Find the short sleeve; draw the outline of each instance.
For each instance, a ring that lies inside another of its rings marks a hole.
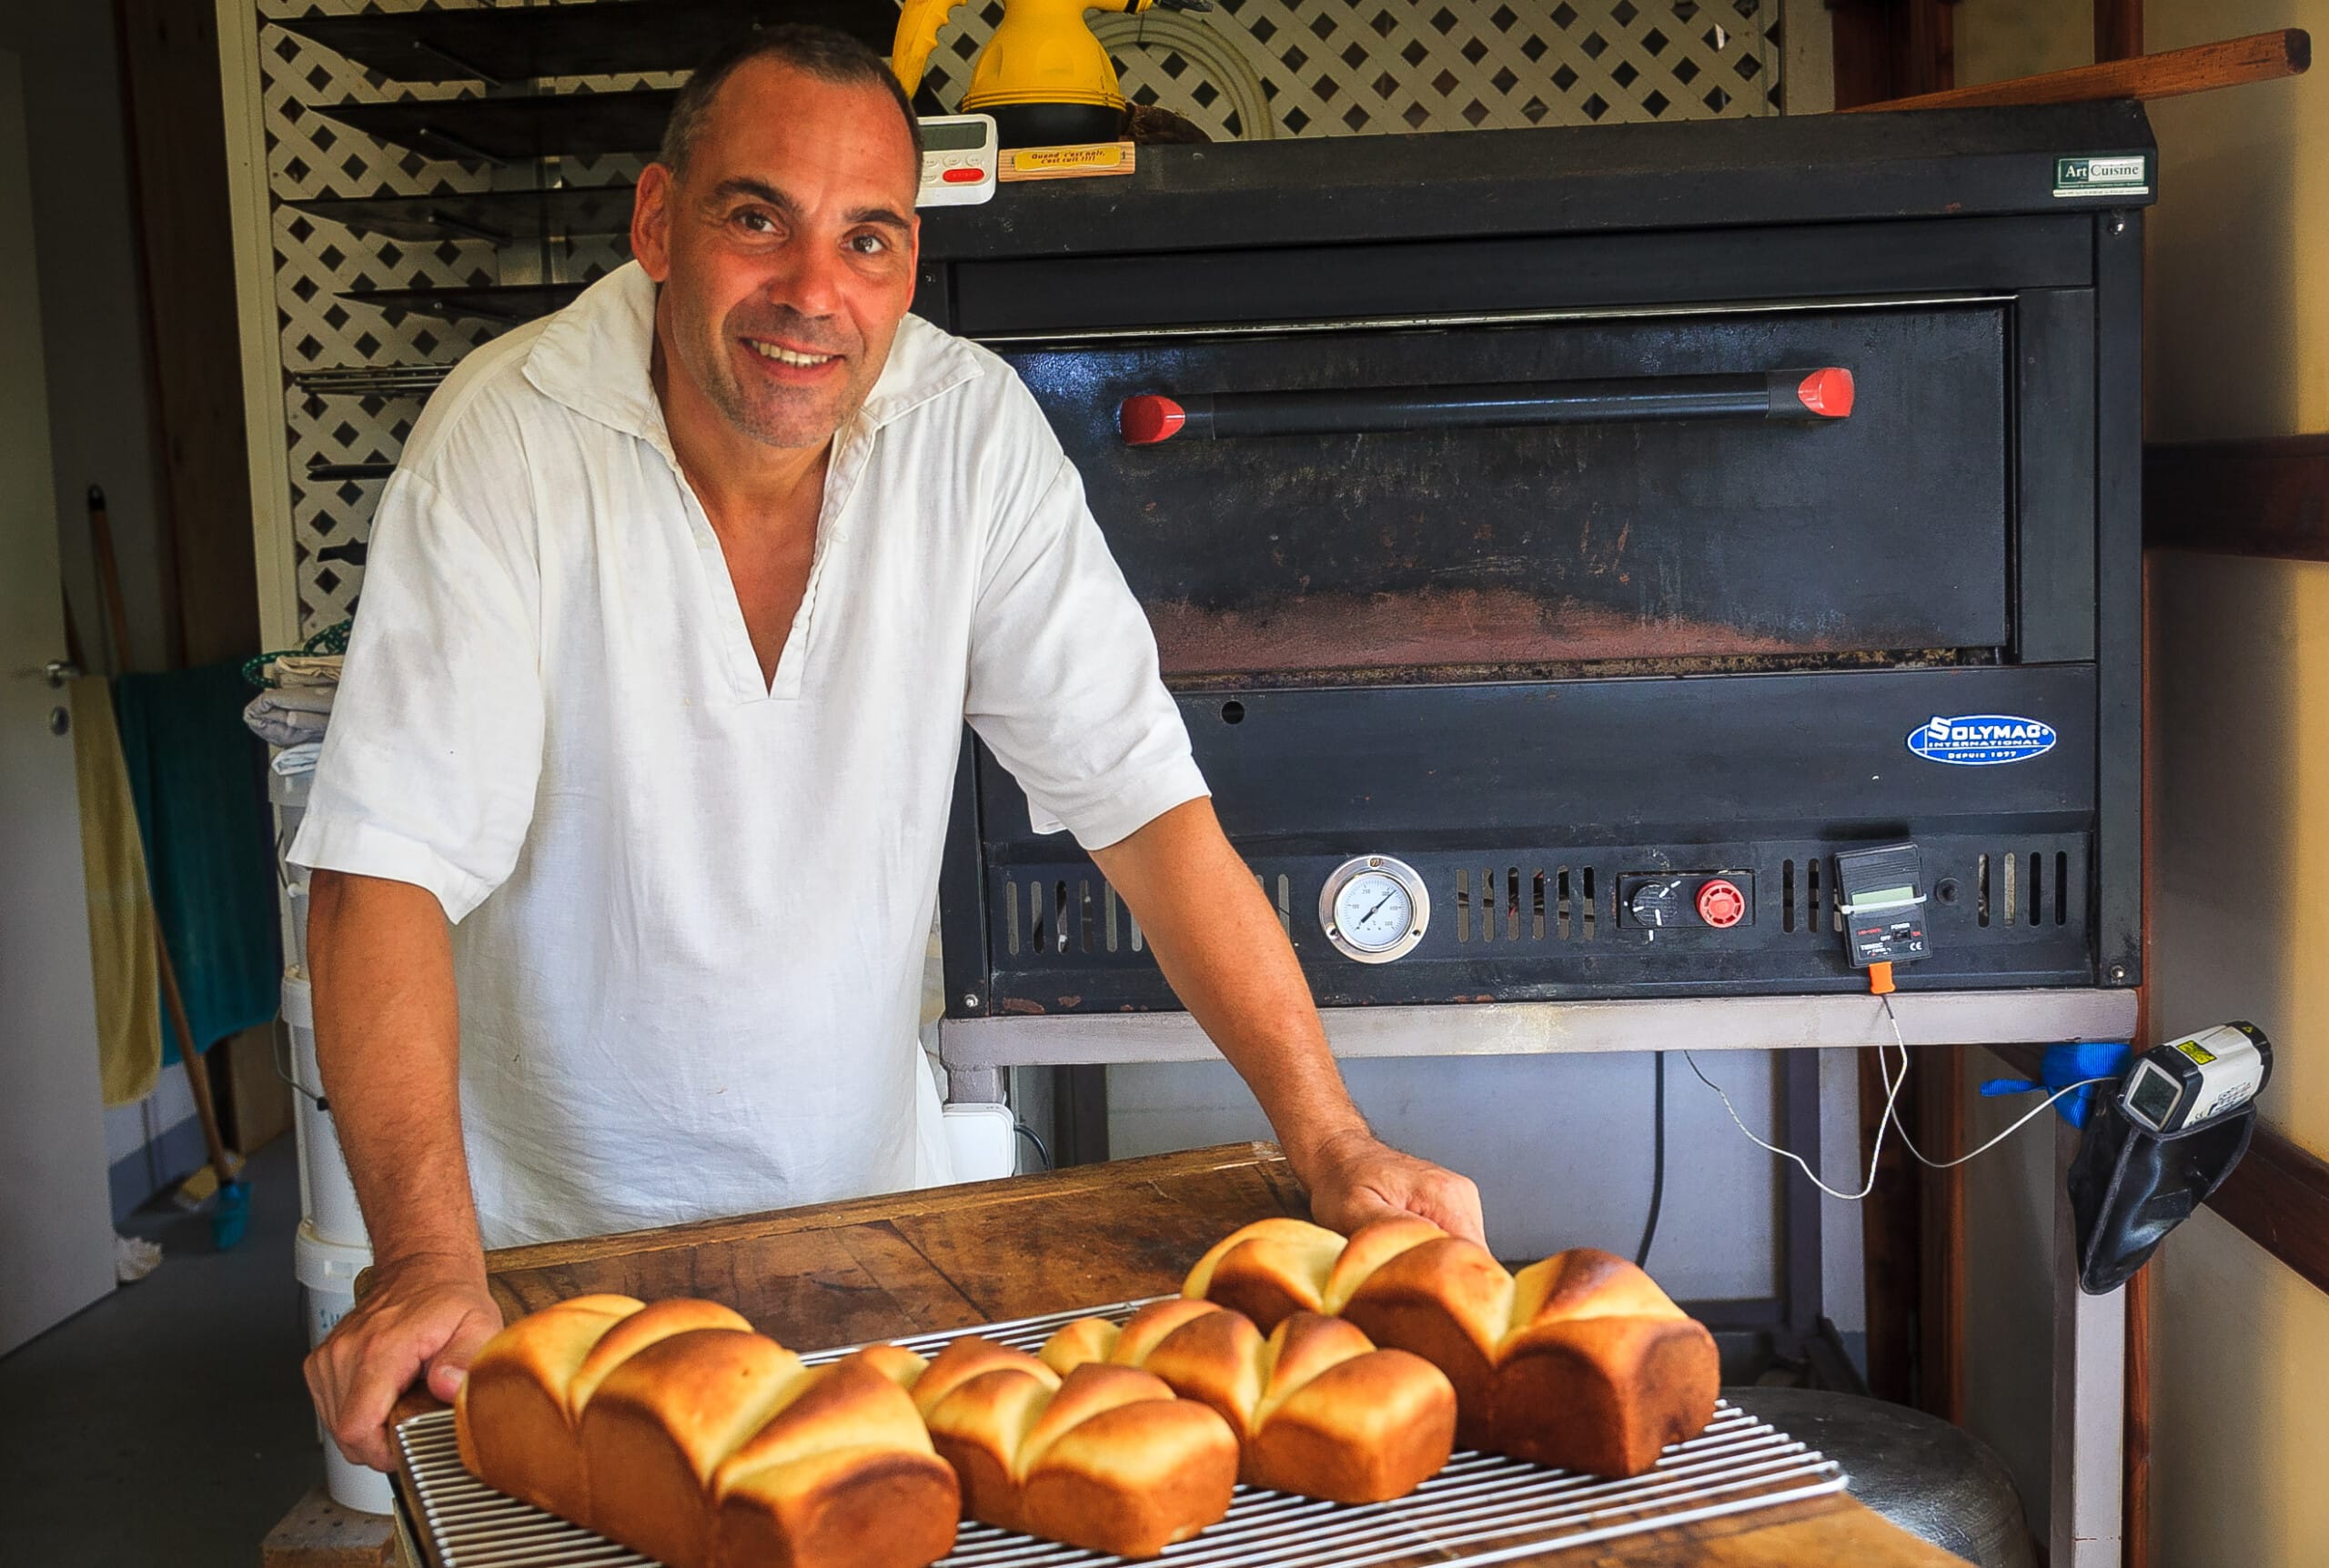
[[[967,719],[1028,794],[1037,832],[1067,828],[1087,850],[1119,842],[1166,810],[1208,793],[1177,709],[1161,681],[1154,634],[1089,510],[1074,465],[1062,456],[1025,516],[1003,528],[982,577],[972,636]]]
[[[407,469],[391,477],[374,518],[361,600],[306,815],[288,857],[299,864],[411,883],[435,893],[449,919],[459,922],[510,874],[528,832],[541,762],[545,715],[540,668],[539,568],[528,524],[480,506],[485,523],[423,474]]]

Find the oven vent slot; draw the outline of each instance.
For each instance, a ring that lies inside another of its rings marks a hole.
[[[1456,936],[1458,943],[1509,944],[1592,940],[1598,920],[1598,879],[1590,867],[1526,868],[1509,864],[1501,868],[1459,868],[1454,872],[1453,895]]]
[[[1006,879],[1004,882],[1004,947],[1010,957],[1027,957],[1144,951],[1145,940],[1134,918],[1104,879]]]
[[[1291,941],[1293,935],[1291,896],[1291,879],[1283,873],[1273,879],[1265,874],[1256,873],[1256,880],[1266,901],[1270,901],[1282,930]]]
[[[1799,930],[1816,933],[1821,929],[1821,857],[1816,855],[1800,862],[1792,859],[1782,859],[1780,880],[1781,900],[1781,930],[1791,933]],[[1830,897],[1825,920],[1832,931],[1840,933],[1842,927],[1841,907]]]
[[[2020,928],[2032,932],[2069,924],[2073,900],[2083,904],[2083,888],[2072,889],[2072,859],[2066,851],[2029,850],[1977,856],[1975,913],[1979,927]]]

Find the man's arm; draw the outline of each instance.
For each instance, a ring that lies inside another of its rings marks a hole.
[[[1374,1137],[1346,1092],[1305,978],[1272,908],[1220,829],[1209,799],[1175,807],[1114,845],[1091,852],[1099,868],[1131,909],[1175,993],[1256,1094],[1298,1178],[1309,1188],[1317,1221],[1346,1231],[1374,1219],[1407,1211],[1484,1244],[1479,1197],[1471,1181],[1391,1149]]]
[[[436,895],[412,884],[319,869],[313,874],[308,930],[318,1060],[336,1127],[360,1202],[374,1254],[372,1289],[306,1362],[305,1372],[325,1425],[350,1459],[386,1471],[393,1467],[384,1423],[394,1402],[425,1371],[431,1393],[450,1399],[478,1347],[501,1325],[489,1292],[459,1126],[458,1010],[449,929]]]

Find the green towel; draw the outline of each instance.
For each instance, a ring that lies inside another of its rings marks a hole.
[[[241,722],[247,694],[238,663],[120,678],[114,686],[118,729],[153,890],[154,907],[176,973],[197,1050],[275,1017],[279,1000],[280,955],[272,841],[265,789],[265,749]],[[165,1022],[165,1061],[178,1060],[176,1034]]]

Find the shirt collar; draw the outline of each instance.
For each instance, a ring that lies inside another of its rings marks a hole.
[[[635,260],[605,276],[549,319],[527,357],[524,374],[538,391],[579,413],[639,438],[662,445],[666,439],[664,418],[650,377],[657,286]],[[981,358],[968,345],[911,314],[902,321],[884,366],[859,417],[867,428],[875,429],[983,373]]]

